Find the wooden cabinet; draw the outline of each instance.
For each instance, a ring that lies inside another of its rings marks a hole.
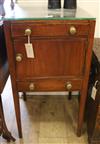
[[[94,101],[89,95],[88,99],[87,104],[87,125],[88,139],[90,144],[99,144],[100,142],[100,77],[99,75],[97,80],[99,81],[97,85],[97,93],[96,98]]]
[[[20,91],[26,92],[24,91],[68,91],[79,90],[81,96],[80,98],[79,115],[77,131],[77,135],[80,136],[82,127],[84,112],[86,98],[88,81],[89,74],[90,68],[91,57],[93,38],[94,33],[95,21],[93,20],[17,20],[8,21],[10,20],[4,22],[6,40],[10,70],[13,90],[14,100],[19,134],[20,138],[22,135],[21,130],[20,111],[18,93]],[[30,40],[33,46],[34,58],[28,58],[26,53],[25,44],[28,40],[28,36],[25,33],[27,29],[31,31]]]
[[[87,129],[89,144],[100,144],[100,67],[99,56],[98,59],[96,55],[100,56],[95,52],[95,53],[93,52],[92,58],[91,71],[89,80],[89,84],[88,93],[86,109],[87,113]],[[97,92],[93,100],[92,93],[92,89],[94,85],[95,85],[95,86],[97,90]],[[97,47],[98,52],[100,52],[99,48],[100,42],[99,44],[100,40],[98,39],[96,39],[95,42],[96,45],[93,46]],[[96,86],[95,84],[96,82]]]

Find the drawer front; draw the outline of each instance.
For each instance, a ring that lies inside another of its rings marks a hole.
[[[79,36],[77,35],[88,35],[89,29],[89,25],[87,24],[73,24],[75,23],[69,24],[71,23],[65,24],[60,24],[62,23],[58,24],[54,23],[50,24],[50,23],[43,24],[27,23],[20,23],[16,24],[17,23],[13,24],[12,23],[11,28],[12,36],[15,37],[21,37],[25,36],[25,30],[30,29],[31,31],[31,36],[69,36],[67,35],[72,36],[70,35],[74,36],[73,35]],[[72,30],[72,34],[71,32]],[[73,28],[74,26],[74,29]],[[74,34],[73,32],[74,31]]]
[[[18,91],[68,91],[75,90],[79,90],[81,89],[82,81],[83,80],[75,80],[61,79],[63,80],[59,79],[51,79],[45,80],[47,79],[43,80],[45,79],[40,80],[38,79],[36,80],[35,78],[35,80],[27,82],[23,81],[25,82],[17,82],[17,87]]]

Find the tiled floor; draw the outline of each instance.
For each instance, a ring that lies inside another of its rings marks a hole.
[[[87,144],[87,137],[86,128],[84,128],[84,130],[83,134],[79,139],[76,135],[77,118],[78,112],[78,104],[77,97],[79,96],[73,96],[72,100],[70,101],[68,100],[66,95],[61,96],[57,95],[53,96],[48,95],[42,96],[37,95],[31,96],[26,96],[28,97],[26,102],[25,103],[21,97],[20,99],[21,109],[22,121],[23,135],[23,139],[19,139],[18,137],[14,111],[12,95],[10,80],[9,80],[3,93],[3,100],[5,115],[8,128],[16,139],[16,140],[15,144]],[[6,144],[6,141],[1,138],[0,139],[0,144]]]

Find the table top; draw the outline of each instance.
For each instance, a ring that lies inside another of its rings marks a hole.
[[[83,9],[79,7],[78,6],[76,10],[74,9],[62,9],[64,8],[58,9],[48,9],[48,6],[46,5],[36,5],[32,4],[28,5],[23,5],[15,4],[14,8],[12,10],[10,4],[7,4],[7,1],[4,5],[0,6],[0,8],[5,16],[1,16],[0,19],[9,20],[32,20],[30,19],[35,20],[88,20],[95,19],[94,17],[89,15],[88,12]]]

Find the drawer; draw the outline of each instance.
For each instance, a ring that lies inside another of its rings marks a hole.
[[[11,25],[12,38],[13,37],[21,37],[25,36],[25,30],[30,29],[31,31],[31,36],[41,36],[39,37],[44,36],[69,36],[67,35],[71,36],[76,35],[76,36],[81,35],[88,35],[89,27],[89,25],[87,24],[73,24],[75,23],[71,24],[65,24],[59,23],[61,24],[51,23],[38,24],[32,23],[15,23]]]
[[[68,91],[75,90],[79,90],[81,89],[82,81],[83,80],[67,80],[61,79],[63,80],[59,79],[45,79],[47,80],[40,79],[42,80],[38,79],[40,80],[36,79],[38,80],[29,81],[25,82],[26,81],[22,82],[17,82],[17,87],[18,91]]]

